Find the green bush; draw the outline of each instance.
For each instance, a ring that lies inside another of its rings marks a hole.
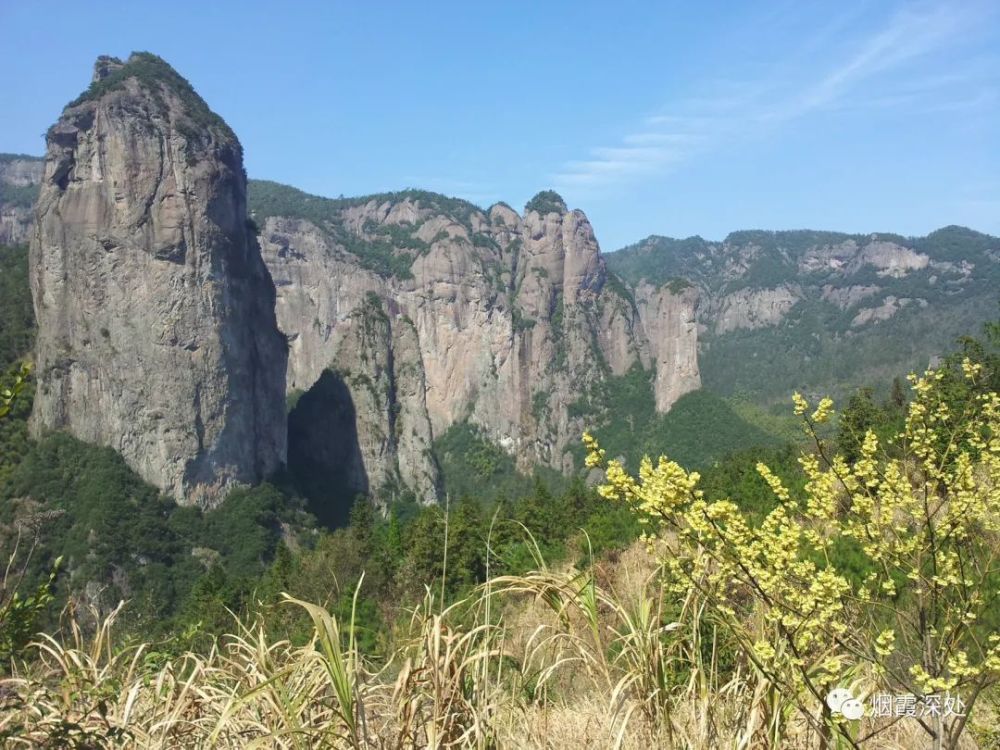
[[[0,372],[5,372],[13,366],[30,351],[34,343],[35,329],[35,322],[28,276],[28,253],[26,247],[9,247],[0,245]]]
[[[567,209],[566,203],[558,193],[550,190],[538,192],[526,205],[525,208],[525,214],[535,211],[544,216],[550,213],[565,213]]]

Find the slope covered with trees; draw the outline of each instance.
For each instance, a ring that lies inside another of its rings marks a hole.
[[[888,383],[897,373],[923,369],[958,336],[996,317],[1000,283],[1000,239],[952,225],[915,239],[892,234],[854,235],[831,232],[799,231],[776,232],[756,231],[734,232],[721,242],[710,242],[696,236],[682,240],[654,236],[606,256],[609,267],[630,283],[685,279],[699,287],[700,363],[704,387],[723,395],[743,395],[758,401],[778,402],[795,389],[814,394],[847,395],[853,388],[872,383]]]

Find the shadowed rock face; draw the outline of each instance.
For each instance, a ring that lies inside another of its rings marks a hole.
[[[112,58],[99,59],[91,89],[66,108],[47,136],[47,150],[30,251],[30,275],[38,328],[36,359],[37,391],[32,419],[34,434],[61,428],[84,440],[116,448],[139,474],[183,503],[211,506],[234,484],[259,481],[286,461],[286,426],[284,392],[287,346],[275,323],[275,291],[246,216],[246,183],[240,144],[229,129],[167,64],[151,55],[135,54],[124,64]]]
[[[383,505],[410,492],[426,504],[442,500],[439,471],[432,452],[432,433],[425,402],[426,387],[415,328],[408,319],[388,315],[382,301],[372,294],[351,314],[333,357],[333,364],[301,398],[289,416],[290,466],[300,480],[305,478],[304,490],[313,501],[313,509],[327,520],[337,521],[336,510],[326,506],[354,493],[372,493]]]

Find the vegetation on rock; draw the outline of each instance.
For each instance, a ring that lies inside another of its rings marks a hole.
[[[112,58],[112,62],[121,65],[104,77],[93,81],[87,89],[67,105],[67,109],[98,99],[111,92],[124,88],[127,81],[134,79],[158,100],[162,101],[161,87],[165,87],[182,101],[184,115],[190,122],[192,133],[204,129],[216,129],[227,138],[238,144],[238,138],[222,117],[215,113],[197,93],[191,84],[164,60],[155,54],[140,51],[132,53],[125,62]]]
[[[248,184],[248,205],[251,215],[260,224],[274,216],[304,219],[312,223],[337,245],[358,258],[362,266],[386,277],[395,276],[402,279],[412,278],[411,268],[414,258],[428,249],[428,244],[413,234],[420,227],[411,225],[379,225],[368,227],[368,235],[360,235],[346,226],[343,213],[347,209],[373,202],[377,204],[394,203],[410,200],[419,206],[447,216],[472,231],[471,216],[483,213],[477,206],[462,200],[422,190],[410,190],[336,199],[314,196],[289,186],[265,180],[250,180]]]
[[[719,244],[696,237],[679,240],[655,236],[606,256],[608,267],[632,285],[644,280],[657,285],[685,278],[700,289],[699,318],[704,330],[699,335],[701,377],[705,387],[723,396],[742,395],[773,406],[795,388],[813,395],[848,396],[854,388],[874,383],[888,383],[898,372],[921,371],[961,333],[978,327],[996,314],[996,289],[1000,284],[1000,239],[952,225],[918,239],[889,234],[863,235],[808,231],[735,231]],[[792,307],[771,320],[715,330],[719,317],[739,315],[739,305],[751,305],[737,294],[755,295],[777,289],[791,290]],[[911,266],[880,268],[861,254],[871,244],[877,254],[879,243],[894,243],[887,252],[913,253]],[[884,306],[881,316],[871,313]]]
[[[525,205],[525,214],[532,212],[536,212],[543,216],[552,213],[565,213],[567,209],[566,203],[560,195],[554,191],[546,190],[538,193]]]

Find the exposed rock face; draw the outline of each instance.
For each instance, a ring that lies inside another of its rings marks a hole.
[[[23,156],[0,154],[0,244],[9,245],[18,245],[27,243],[30,237],[32,221],[32,208],[42,176],[44,164],[42,159]]]
[[[855,271],[867,265],[877,268],[879,276],[889,276],[895,278],[902,278],[912,271],[924,269],[928,266],[930,259],[927,255],[902,246],[894,242],[882,241],[873,238],[871,242],[867,243],[852,261],[849,267],[849,271]]]
[[[274,317],[274,289],[247,220],[241,145],[229,129],[170,67],[152,55],[139,54],[123,64],[112,59],[99,59],[92,88],[67,108],[48,134],[46,160],[30,251],[30,274],[38,328],[36,358],[37,392],[32,420],[34,434],[63,428],[83,440],[116,448],[139,474],[183,503],[213,505],[233,484],[257,482],[284,462],[286,453],[284,390],[287,348]]]
[[[14,157],[0,159],[0,184],[8,185],[14,187],[29,187],[39,185],[41,181],[45,162],[39,158],[12,156]]]
[[[909,272],[926,268],[930,260],[928,255],[916,251],[896,241],[881,239],[875,234],[867,238],[854,238],[839,242],[813,245],[798,260],[799,271],[803,273],[832,270],[841,272],[846,275],[855,274],[867,265],[878,269],[878,275],[901,278]]]
[[[658,287],[643,283],[636,288],[636,298],[640,317],[654,363],[654,394],[658,411],[665,412],[683,395],[700,387],[701,383],[697,357],[697,327],[695,312],[698,297],[696,288],[690,287],[673,291],[666,286]]]
[[[831,284],[823,285],[821,296],[825,301],[831,302],[842,310],[855,306],[858,302],[879,292],[879,287],[871,285],[855,285],[840,287]]]
[[[406,193],[350,203],[329,202],[327,213],[313,221],[276,214],[263,203],[255,218],[262,225],[261,246],[278,291],[278,324],[290,336],[289,390],[307,390],[330,371],[343,380],[356,414],[358,461],[365,473],[352,478],[357,492],[396,482],[415,492],[423,503],[440,497],[438,471],[430,450],[433,438],[463,420],[479,426],[488,438],[510,451],[524,469],[537,463],[568,471],[573,467],[569,447],[578,441],[586,421],[571,408],[602,380],[626,373],[635,363],[652,371],[657,408],[665,411],[683,394],[700,386],[694,318],[697,290],[646,287],[636,295],[608,274],[591,227],[583,212],[566,210],[561,202],[521,216],[505,204],[494,205],[489,211],[431,194]],[[406,273],[379,272],[371,258],[387,249],[410,264]],[[310,391],[291,416],[296,422],[313,409]],[[277,187],[261,184],[262,193]]]
[[[900,298],[890,295],[879,306],[871,308],[865,308],[858,311],[851,323],[852,328],[857,328],[873,322],[888,320],[903,308],[910,304],[915,303],[922,307],[927,307],[927,301],[922,299]]]
[[[340,415],[346,407],[353,416],[353,424],[339,424],[337,432],[353,435],[354,445],[340,445],[338,450],[328,453],[325,445],[330,442],[330,410],[314,402],[309,393],[294,418],[305,429],[294,429],[293,452],[307,454],[315,467],[342,465],[340,476],[329,477],[343,489],[370,494],[382,503],[400,496],[402,491],[410,490],[424,502],[436,502],[439,498],[441,480],[432,451],[432,435],[425,402],[426,387],[416,331],[410,319],[398,315],[390,320],[378,295],[371,293],[341,322],[342,336],[338,339],[330,368],[320,375],[343,383],[346,389],[332,411]]]
[[[715,332],[720,334],[739,329],[752,329],[771,326],[779,324],[786,314],[802,297],[802,291],[791,285],[782,285],[774,288],[764,289],[755,289],[745,288],[724,296],[718,302],[713,315]]]

